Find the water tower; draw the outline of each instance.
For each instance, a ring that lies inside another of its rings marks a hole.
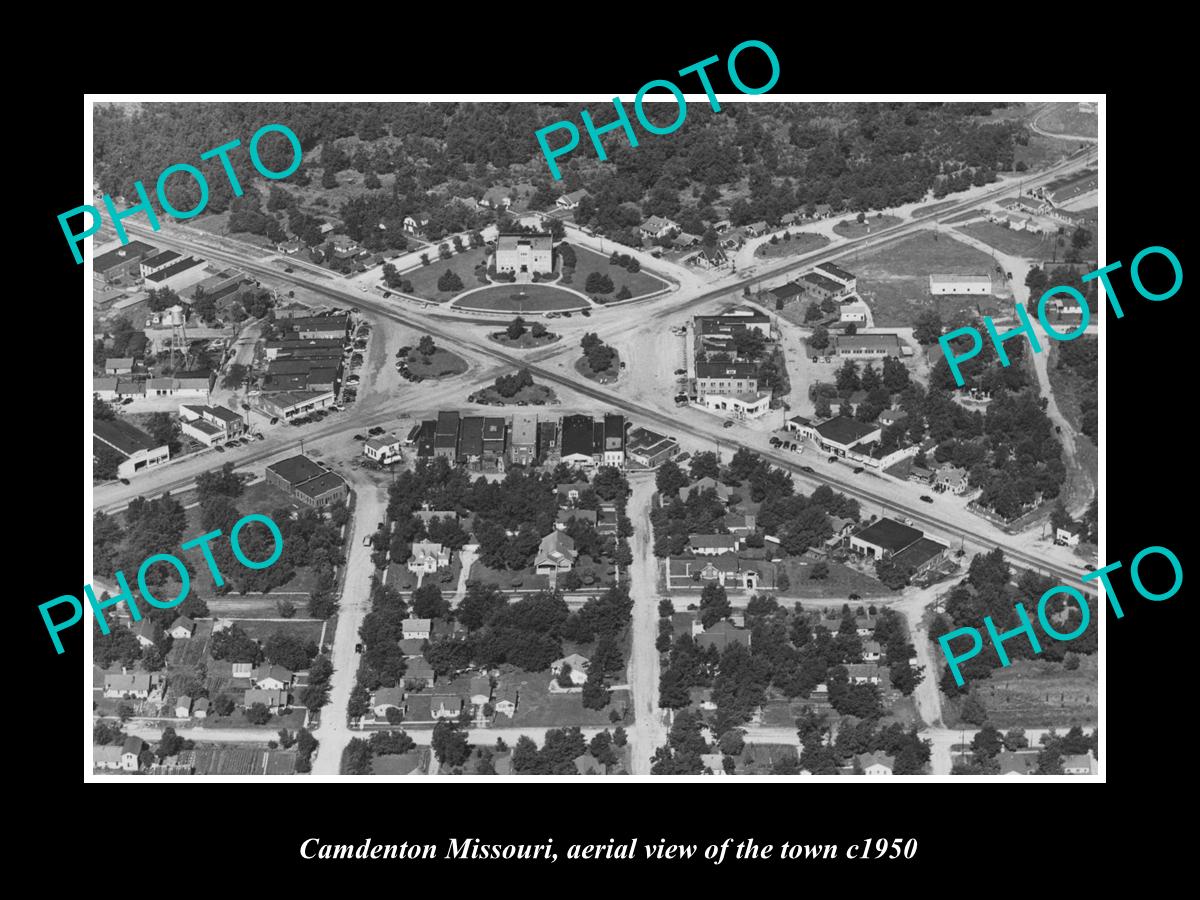
[[[172,334],[171,364],[174,369],[175,351],[177,347],[182,348],[185,364],[187,359],[187,345],[185,315],[182,306],[177,304],[169,308],[167,312]]]

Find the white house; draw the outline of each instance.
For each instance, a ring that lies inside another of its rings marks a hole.
[[[192,699],[185,695],[176,699],[175,706],[175,716],[178,718],[189,718],[191,714],[192,704]]]
[[[677,223],[667,218],[658,216],[652,216],[642,223],[639,230],[644,237],[653,238],[661,238],[681,229]]]
[[[893,775],[895,758],[889,755],[881,753],[860,754],[856,759],[864,774],[869,777],[889,777]]]
[[[588,192],[585,188],[567,193],[557,199],[556,204],[560,209],[567,210],[572,210],[578,207],[579,203],[584,197],[588,196]]]
[[[270,691],[280,691],[290,687],[294,679],[294,674],[288,669],[282,666],[273,665],[264,665],[255,670],[252,676],[252,680],[257,688]]]
[[[370,459],[385,464],[390,464],[401,459],[401,439],[391,434],[372,438],[363,443],[363,455]]]
[[[195,622],[188,617],[184,616],[179,616],[172,624],[168,632],[174,639],[189,639],[193,636],[195,629]]]
[[[412,543],[412,554],[407,565],[409,571],[415,574],[423,573],[430,574],[436,573],[440,569],[450,565],[451,550],[438,543],[422,541]]]
[[[554,661],[551,665],[551,670],[553,677],[550,684],[550,690],[554,693],[580,691],[587,678],[587,674],[590,661],[576,652],[566,657]],[[568,673],[567,678],[573,686],[565,687],[559,683],[559,679],[565,669]]]
[[[231,677],[235,679],[251,679],[254,669],[253,663],[245,662],[234,662],[232,665]]]
[[[409,618],[402,621],[402,632],[404,640],[425,640],[429,639],[431,631],[431,620],[427,618]]]

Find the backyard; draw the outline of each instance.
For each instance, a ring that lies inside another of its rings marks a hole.
[[[876,579],[834,561],[827,561],[828,577],[815,580],[810,577],[810,573],[816,562],[802,557],[786,557],[779,566],[787,572],[790,586],[786,591],[779,591],[790,599],[818,599],[845,598],[854,593],[863,598],[891,598],[897,595]]]
[[[601,710],[590,709],[583,706],[581,693],[553,693],[548,689],[552,676],[549,671],[537,673],[514,671],[500,675],[500,684],[506,687],[515,687],[520,692],[517,708],[511,720],[499,715],[494,723],[498,726],[519,727],[534,727],[611,726],[609,711],[614,708],[619,712],[629,704],[629,694],[625,690],[612,692],[609,706]]]
[[[439,259],[437,247],[431,247],[428,252],[431,261],[429,265],[421,266],[403,273],[402,277],[411,282],[414,295],[438,303],[443,303],[465,291],[482,285],[475,273],[476,267],[485,261],[487,253],[486,248],[477,248],[456,254],[449,259]],[[438,288],[438,280],[448,271],[456,272],[464,287],[456,291],[443,291]]]

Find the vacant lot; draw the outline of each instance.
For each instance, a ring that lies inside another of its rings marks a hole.
[[[1014,230],[991,222],[980,222],[968,225],[961,226],[959,230],[993,247],[1003,253],[1028,258],[1042,258],[1051,251],[1054,236]]]
[[[455,255],[447,260],[439,259],[436,247],[431,247],[429,251],[430,264],[406,272],[403,276],[412,283],[414,295],[439,303],[445,302],[463,291],[478,287],[481,283],[475,273],[475,267],[486,259],[486,248],[470,250]],[[463,287],[461,291],[445,292],[438,289],[437,284],[440,277],[447,271],[454,271],[462,281]]]
[[[810,575],[814,562],[798,557],[788,557],[780,565],[787,573],[790,583],[789,590],[779,592],[789,598],[806,599],[846,598],[854,593],[864,598],[893,597],[894,593],[877,580],[841,564],[832,561],[826,562],[829,572],[828,577],[817,580],[811,579]]]
[[[304,642],[318,643],[325,628],[325,621],[306,619],[278,621],[268,621],[260,619],[238,619],[235,623],[251,637],[264,642],[279,630]],[[332,637],[332,630],[327,630],[326,642]]]
[[[878,214],[866,217],[863,223],[852,220],[839,223],[833,227],[834,232],[846,238],[857,238],[869,234],[875,234],[884,229],[902,223],[901,219],[892,215]]]
[[[928,276],[932,274],[983,274],[993,272],[995,264],[990,256],[943,233],[923,231],[858,256],[852,266],[858,277],[858,292],[872,307],[876,326],[912,325],[918,312],[935,304],[945,319],[959,309],[975,309],[996,303],[988,297],[929,297]]]
[[[460,302],[454,302],[455,308],[522,313],[584,309],[589,307],[589,303],[576,294],[546,284],[504,285],[491,286],[470,294]]]
[[[792,236],[790,240],[786,240],[781,236],[776,243],[766,242],[756,248],[754,254],[756,258],[775,258],[794,255],[801,255],[818,249],[826,245],[831,241],[824,235],[805,232],[789,232]]]
[[[1093,137],[1097,136],[1098,117],[1096,111],[1084,112],[1079,110],[1078,103],[1057,103],[1037,118],[1036,123],[1042,130],[1055,134]]]
[[[622,286],[627,286],[632,294],[632,299],[670,287],[668,283],[643,269],[633,274],[623,267],[611,263],[610,258],[583,247],[573,245],[576,255],[576,265],[570,287],[583,293],[588,293],[585,288],[589,273],[598,272],[607,276],[613,281],[614,289],[610,294],[598,295],[602,302],[614,301]]]
[[[1068,672],[1062,664],[1043,660],[1017,660],[1008,668],[994,670],[992,677],[978,682],[974,687],[977,695],[987,708],[990,722],[1001,730],[1013,727],[1066,727],[1093,724],[1097,721],[1097,656],[1081,656],[1079,669]]]
[[[439,378],[457,376],[467,371],[469,367],[467,362],[459,356],[448,350],[438,347],[429,357],[425,357],[416,351],[411,352],[407,361],[408,369],[414,374],[429,378]]]

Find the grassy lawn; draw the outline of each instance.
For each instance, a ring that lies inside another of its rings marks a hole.
[[[372,757],[371,775],[409,775],[415,770],[422,772],[427,771],[430,752],[429,748],[418,748],[404,754],[395,754]]]
[[[1014,146],[1013,165],[1024,162],[1030,171],[1045,168],[1062,159],[1079,147],[1080,142],[1068,139],[1047,137],[1037,133],[1030,132],[1028,144]]]
[[[488,339],[506,348],[523,350],[541,347],[557,342],[561,336],[549,331],[537,339],[533,336],[531,331],[527,329],[521,337],[514,341],[509,339],[505,331],[501,331],[489,333]]]
[[[281,631],[295,637],[304,643],[311,641],[316,644],[320,639],[325,623],[321,620],[264,621],[260,619],[238,619],[235,623],[251,637],[260,641],[264,641],[276,632]],[[332,637],[332,630],[327,630],[326,636],[327,640]]]
[[[1017,660],[1007,668],[995,669],[992,676],[976,683],[975,691],[988,710],[990,723],[1002,730],[1014,727],[1067,727],[1095,723],[1097,719],[1098,676],[1096,655],[1081,657],[1079,669],[1067,672],[1063,664],[1044,660]]]
[[[519,692],[518,705],[511,723],[502,716],[499,721],[507,727],[531,727],[548,726],[557,727],[588,726],[611,726],[609,715],[610,709],[622,710],[629,702],[628,691],[615,691],[611,694],[609,706],[599,710],[589,709],[583,706],[581,693],[556,694],[549,692],[550,672],[531,673],[518,670],[500,674],[500,684],[507,686],[516,686]]]
[[[1097,137],[1098,116],[1095,111],[1081,113],[1077,103],[1056,103],[1038,118],[1037,123],[1040,128],[1050,133],[1091,137]]]
[[[210,713],[207,718],[194,721],[194,726],[198,729],[211,728],[216,729],[239,728],[267,728],[273,730],[285,728],[292,730],[296,730],[303,726],[305,715],[305,709],[295,709],[282,715],[272,715],[265,725],[254,725],[247,720],[243,708],[238,707],[231,716],[225,717],[216,716]]]
[[[993,247],[1003,253],[1028,258],[1041,258],[1052,250],[1054,236],[1013,230],[991,222],[980,222],[959,227],[959,230]]]
[[[502,284],[489,287],[472,294],[460,303],[454,303],[456,308],[523,313],[531,312],[573,310],[588,308],[589,304],[578,296],[547,284]]]
[[[919,207],[913,210],[912,217],[920,217],[935,214],[940,211],[948,208],[962,201],[952,199],[938,202],[925,206]]]
[[[838,223],[833,229],[835,233],[847,238],[857,238],[869,234],[875,234],[887,227],[900,224],[903,220],[895,216],[880,214],[868,216],[862,224],[852,220]]]
[[[503,589],[511,589],[536,590],[549,588],[548,577],[536,574],[531,566],[521,570],[499,570],[493,569],[486,565],[480,560],[476,559],[467,578],[486,584],[494,584]]]
[[[487,253],[486,248],[478,248],[457,254],[446,260],[439,259],[436,247],[432,247],[429,252],[430,264],[404,273],[403,277],[412,283],[414,295],[439,303],[446,302],[462,291],[446,292],[439,290],[437,286],[438,280],[446,271],[455,271],[463,283],[463,290],[469,290],[481,284],[475,273],[475,267],[484,261]]]
[[[830,242],[826,236],[807,232],[792,233],[792,240],[785,240],[781,237],[778,242],[773,244],[769,241],[758,246],[755,250],[754,254],[756,258],[774,258],[793,255],[801,255],[819,249]]]
[[[458,355],[438,346],[429,357],[424,357],[418,351],[413,351],[408,358],[407,364],[410,371],[414,374],[429,378],[453,377],[462,374],[468,370],[468,363]]]
[[[913,235],[859,255],[851,266],[858,276],[858,292],[872,307],[876,326],[911,326],[918,312],[935,304],[946,320],[957,310],[997,305],[996,301],[987,297],[929,297],[928,276],[932,274],[981,274],[993,272],[995,264],[990,256],[943,233],[940,237],[934,232],[922,231]]]
[[[601,383],[611,383],[619,377],[620,367],[619,353],[613,360],[609,368],[597,372],[592,369],[586,357],[581,357],[575,362],[574,366],[577,372],[587,379]]]
[[[583,293],[588,293],[585,289],[588,275],[593,272],[609,275],[615,288],[611,294],[597,295],[601,302],[610,302],[615,300],[623,285],[628,287],[634,299],[669,287],[667,282],[647,272],[644,268],[634,273],[610,262],[610,258],[588,249],[573,244],[576,255],[576,266],[569,286]],[[622,253],[627,248],[619,248]]]
[[[847,598],[852,592],[864,598],[890,598],[896,595],[880,582],[853,569],[832,561],[827,562],[829,577],[819,580],[813,580],[809,576],[813,563],[799,557],[787,557],[780,566],[786,570],[790,583],[790,588],[782,593],[789,598],[807,599]]]
[[[476,393],[477,401],[481,402],[486,401],[493,404],[510,405],[519,405],[522,401],[529,405],[544,405],[555,400],[556,396],[552,389],[544,385],[534,384],[523,388],[511,397],[502,397],[495,387],[488,387]],[[543,401],[540,404],[534,401]]]

